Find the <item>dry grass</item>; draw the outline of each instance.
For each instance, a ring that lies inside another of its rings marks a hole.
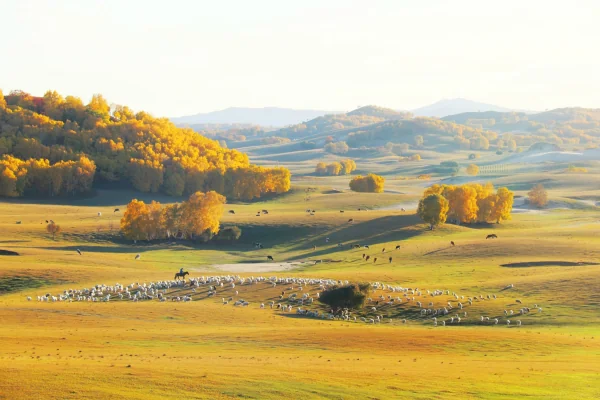
[[[599,377],[600,349],[600,265],[600,238],[597,211],[589,209],[568,209],[539,214],[521,214],[502,226],[468,227],[449,226],[427,233],[410,211],[356,211],[360,207],[385,206],[405,201],[407,196],[392,194],[374,195],[316,192],[307,206],[300,190],[286,198],[263,203],[229,205],[237,214],[224,216],[224,223],[239,225],[244,230],[241,242],[232,245],[142,244],[134,246],[111,236],[104,226],[119,218],[111,214],[114,206],[58,205],[0,203],[0,249],[17,250],[22,256],[0,258],[0,287],[13,288],[0,298],[0,399],[43,398],[77,399],[88,398],[188,398],[192,399],[275,398],[505,398],[589,399],[600,397]],[[408,317],[409,322],[377,325],[308,319],[257,308],[259,302],[274,298],[281,288],[269,289],[266,285],[242,286],[239,295],[252,302],[248,309],[221,305],[221,300],[198,295],[193,303],[137,303],[113,301],[109,303],[28,303],[24,297],[103,283],[110,284],[169,279],[180,266],[211,272],[210,264],[264,261],[268,253],[280,261],[323,260],[317,264],[281,274],[341,279],[379,281],[426,289],[447,289],[466,295],[498,293],[498,301],[474,303],[464,326],[437,327],[416,317],[415,305],[381,310],[393,317]],[[518,309],[515,298],[544,307],[544,312],[523,317],[523,327],[482,326],[474,321],[481,314],[502,316],[504,308]],[[51,218],[62,226],[65,234],[53,241],[44,233],[44,221]],[[350,243],[370,244],[370,250],[349,250]],[[361,260],[364,252],[382,259],[375,264]],[[251,243],[258,240],[268,245],[265,250],[253,250]],[[254,217],[257,209],[269,208],[269,216]],[[491,230],[499,236],[499,240],[484,240]],[[500,290],[511,282],[516,287],[510,292]],[[318,209],[315,216],[306,215],[305,208]],[[521,268],[502,265],[522,262]],[[132,260],[137,253],[143,254],[140,261]]]

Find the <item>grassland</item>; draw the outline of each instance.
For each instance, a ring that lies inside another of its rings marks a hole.
[[[495,184],[510,184],[518,195],[524,195],[534,177],[551,188],[552,209],[539,212],[520,212],[501,225],[469,226],[448,225],[429,232],[414,214],[414,204],[426,182],[388,177],[388,193],[376,195],[339,192],[348,177],[298,178],[291,194],[258,203],[227,205],[236,215],[224,214],[222,224],[242,227],[243,237],[235,244],[128,243],[117,235],[119,214],[132,193],[104,191],[92,198],[66,204],[7,201],[0,203],[0,248],[18,252],[20,256],[0,256],[0,399],[163,398],[200,399],[254,398],[258,399],[297,398],[355,399],[508,398],[585,399],[600,398],[600,264],[600,212],[594,204],[600,197],[597,173],[581,178],[551,172],[490,177]],[[463,325],[438,327],[408,311],[393,314],[409,322],[378,325],[304,318],[257,307],[259,303],[275,298],[279,290],[259,285],[243,286],[238,290],[252,305],[244,308],[221,305],[221,300],[198,295],[192,303],[112,301],[108,303],[26,301],[26,297],[95,285],[171,279],[180,266],[192,271],[192,275],[224,274],[213,265],[262,263],[271,254],[277,263],[304,262],[298,269],[269,275],[376,281],[426,289],[447,289],[464,295],[498,294],[496,302],[475,303]],[[522,317],[523,327],[481,325],[476,321],[480,314],[501,316],[504,308],[518,309],[517,297],[527,305],[537,304],[545,310]],[[350,250],[350,244],[369,244],[372,257],[387,249],[378,264],[362,260],[364,249]],[[62,225],[64,233],[53,240],[43,231],[48,218]],[[266,249],[254,250],[253,241],[261,241]],[[256,217],[256,210],[267,208],[270,214]],[[499,240],[485,240],[487,233],[497,233]],[[304,211],[308,208],[316,210],[314,217]],[[511,282],[515,288],[502,291]]]

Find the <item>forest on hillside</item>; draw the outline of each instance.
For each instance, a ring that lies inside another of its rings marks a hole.
[[[290,171],[284,168],[264,168],[250,164],[247,154],[221,147],[218,142],[204,137],[190,129],[178,128],[166,118],[156,118],[142,111],[136,113],[126,106],[112,106],[100,95],[95,95],[87,105],[75,96],[64,97],[54,91],[47,91],[43,97],[35,97],[23,91],[14,91],[5,96],[0,92],[0,196],[16,197],[23,196],[50,196],[71,195],[89,191],[94,184],[105,183],[130,186],[142,192],[160,192],[174,196],[214,190],[230,199],[252,200],[268,193],[283,193],[290,189]]]

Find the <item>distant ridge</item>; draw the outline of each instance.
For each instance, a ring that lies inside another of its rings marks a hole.
[[[415,116],[441,117],[470,112],[479,112],[494,111],[499,112],[522,111],[479,102],[461,98],[457,98],[453,99],[444,99],[430,105],[425,106],[412,110]]]
[[[223,110],[186,116],[171,118],[174,123],[178,125],[207,124],[246,124],[276,127],[281,127],[301,123],[324,115],[338,113],[335,111],[313,110],[301,110],[273,107],[255,108],[231,107]]]

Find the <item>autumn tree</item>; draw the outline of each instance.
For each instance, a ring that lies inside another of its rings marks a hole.
[[[0,109],[5,109],[7,104],[4,96],[2,90],[0,90]]]
[[[328,165],[327,166],[327,174],[331,176],[335,176],[339,175],[342,170],[342,165],[338,162],[334,162]]]
[[[381,193],[384,189],[385,178],[374,174],[368,174],[367,176],[363,176],[359,175],[355,177],[350,181],[349,185],[351,190],[358,192]]]
[[[528,193],[529,203],[535,206],[535,207],[542,208],[546,206],[548,202],[548,197],[547,192],[542,184],[536,184]]]
[[[477,220],[477,193],[474,188],[466,185],[462,186],[447,186],[444,188],[443,195],[448,201],[449,205],[449,210],[448,217],[459,223],[470,223]]]
[[[211,235],[219,233],[220,220],[225,202],[225,197],[213,191],[207,193],[197,192],[191,195],[189,199],[182,204],[182,210],[181,214],[182,226],[183,231],[188,237],[192,238],[208,231]]]
[[[319,175],[325,175],[327,172],[327,164],[323,162],[319,162],[316,166],[315,172]]]
[[[444,197],[439,194],[431,194],[419,201],[417,213],[422,220],[430,225],[430,230],[433,230],[437,226],[446,222],[449,207],[449,203]]]
[[[347,175],[351,173],[356,170],[357,167],[355,161],[351,159],[346,159],[339,162],[342,166],[341,174]]]
[[[47,225],[46,229],[48,233],[52,235],[52,239],[55,240],[56,233],[57,234],[61,232],[61,228],[60,225],[53,223],[55,222],[51,222]]]
[[[479,173],[479,168],[478,166],[474,164],[470,164],[466,169],[467,174],[471,175],[472,176],[477,176]]]
[[[148,218],[149,211],[147,205],[142,201],[134,199],[128,204],[121,221],[121,230],[126,238],[136,241],[139,240],[148,239],[148,233],[147,229],[149,216]]]

